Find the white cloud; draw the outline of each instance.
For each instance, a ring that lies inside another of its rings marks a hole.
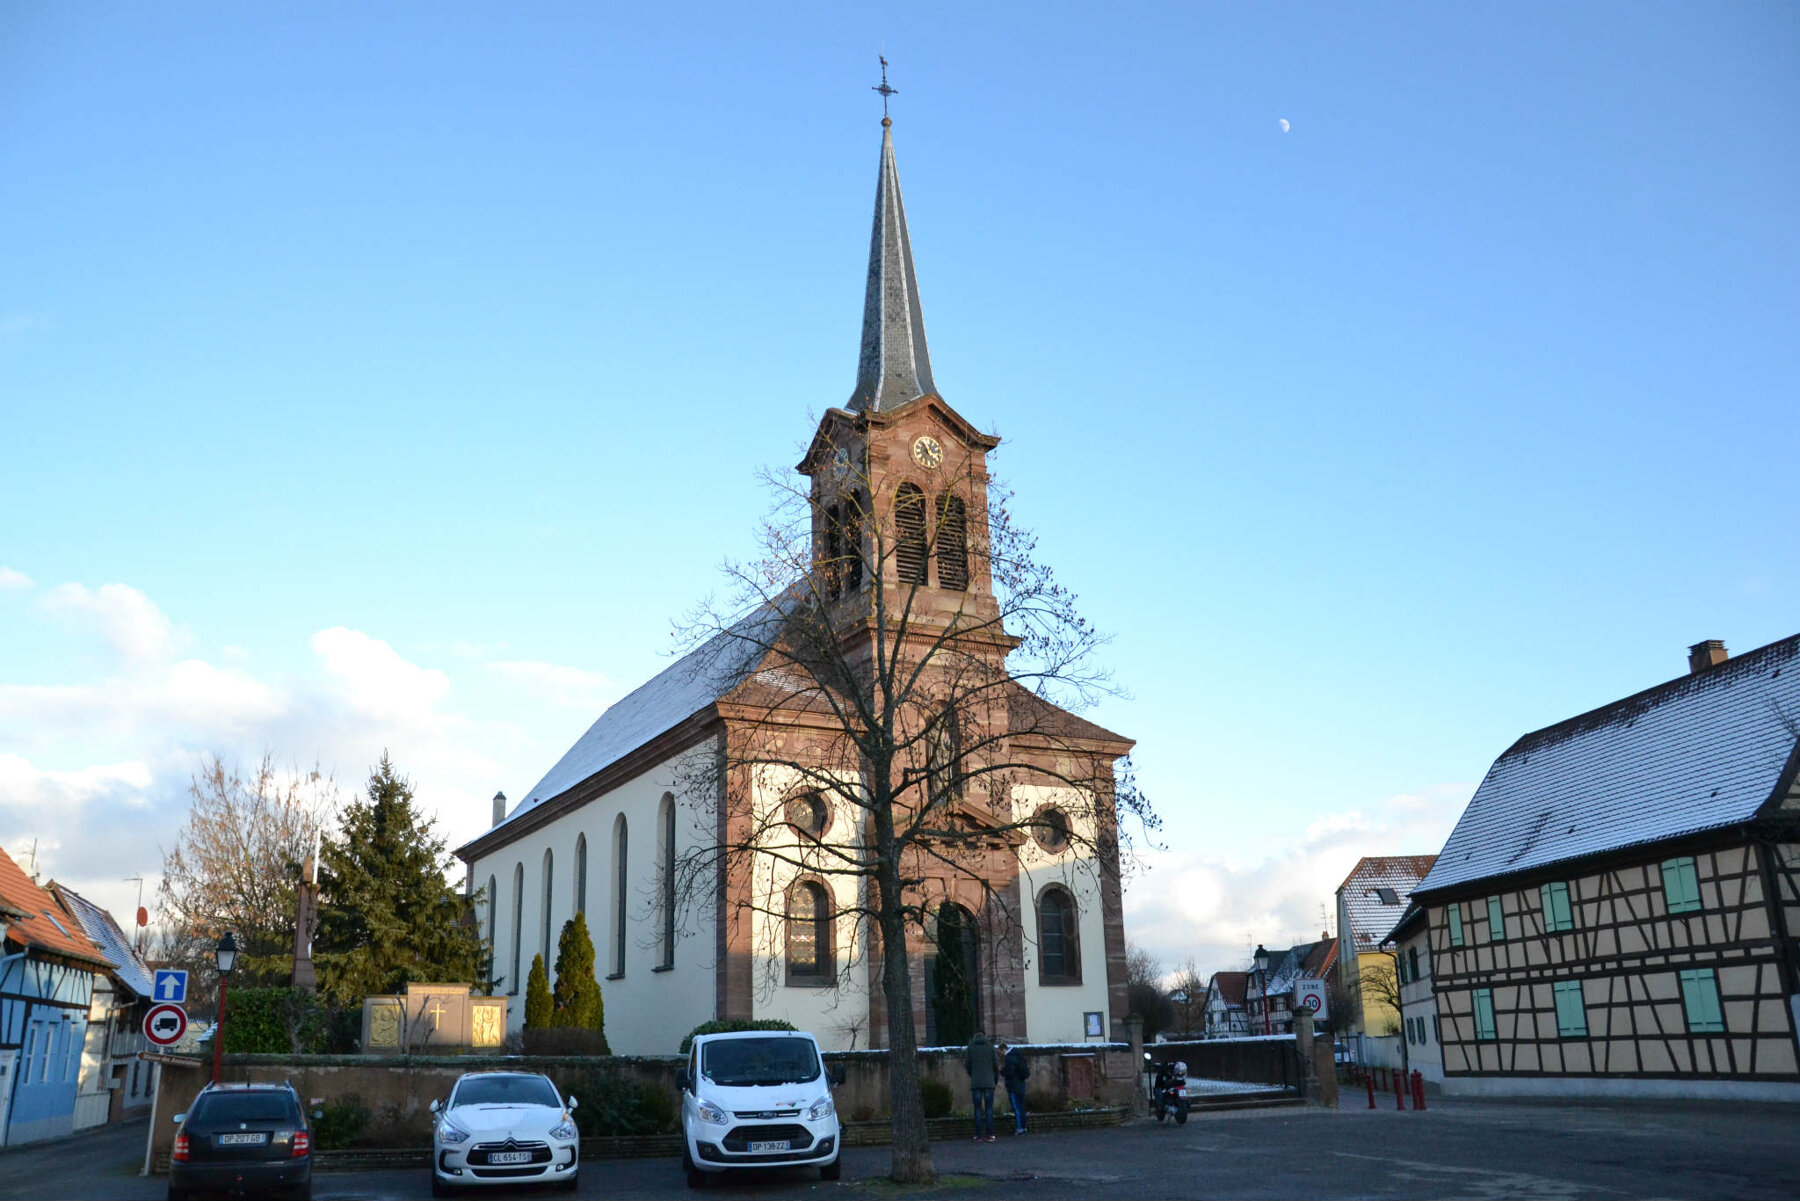
[[[91,591],[79,582],[56,585],[42,600],[43,607],[53,614],[91,626],[128,661],[143,662],[166,656],[173,651],[177,643],[176,631],[167,616],[141,592],[123,584],[111,583]]]
[[[35,587],[35,580],[21,572],[0,564],[0,592],[9,591],[22,591],[31,589]]]
[[[1454,782],[1388,798],[1373,806],[1330,814],[1313,821],[1294,845],[1257,863],[1235,863],[1198,852],[1152,852],[1144,856],[1149,870],[1128,880],[1124,910],[1127,936],[1135,944],[1151,950],[1171,971],[1192,957],[1203,974],[1242,967],[1256,943],[1277,947],[1317,939],[1324,930],[1335,935],[1335,889],[1364,855],[1433,854],[1440,849],[1473,791],[1473,785]]]
[[[581,710],[596,716],[603,700],[610,701],[617,694],[612,680],[604,674],[575,667],[539,661],[494,661],[486,664],[491,671],[529,686],[560,706]]]
[[[340,682],[342,698],[353,708],[372,717],[414,722],[424,719],[450,691],[450,680],[444,672],[420,667],[405,660],[389,643],[341,626],[319,631],[310,641],[326,672]]]

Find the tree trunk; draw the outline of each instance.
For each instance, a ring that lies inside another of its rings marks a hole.
[[[891,1122],[892,1126],[891,1177],[899,1183],[928,1183],[936,1179],[923,1108],[901,893],[898,870],[891,852],[883,855],[878,875],[879,919],[883,948],[883,984],[888,1030]]]

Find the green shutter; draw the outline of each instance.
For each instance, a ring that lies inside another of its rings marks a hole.
[[[1559,1036],[1564,1037],[1586,1037],[1588,1033],[1582,984],[1578,981],[1564,981],[1553,984]]]
[[[1452,946],[1464,946],[1463,924],[1460,903],[1456,903],[1448,906],[1448,916],[1450,936],[1450,942]]]
[[[1503,907],[1500,898],[1496,896],[1490,896],[1487,901],[1488,916],[1490,933],[1490,941],[1497,942],[1504,941],[1506,937],[1506,932]]]
[[[1673,914],[1698,911],[1701,907],[1695,860],[1691,857],[1678,857],[1664,862],[1661,866],[1666,908],[1668,913]]]
[[[1713,969],[1683,970],[1679,975],[1685,1013],[1689,1031],[1696,1033],[1723,1032],[1724,1024],[1715,973]]]
[[[1474,1009],[1476,1036],[1477,1040],[1495,1040],[1497,1036],[1491,989],[1482,988],[1474,992]]]
[[[1543,885],[1540,892],[1545,932],[1557,932],[1570,930],[1574,927],[1567,883],[1556,882]]]

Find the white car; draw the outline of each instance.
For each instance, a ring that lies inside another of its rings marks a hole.
[[[759,1031],[697,1036],[678,1079],[682,1092],[683,1162],[690,1188],[704,1187],[713,1175],[737,1168],[764,1168],[776,1166],[817,1166],[826,1181],[840,1178],[841,1134],[830,1086],[842,1082],[842,1073],[827,1070],[813,1035],[801,1032]]]
[[[552,1183],[570,1191],[578,1186],[579,1136],[571,1115],[577,1100],[561,1097],[548,1077],[538,1073],[494,1071],[463,1074],[457,1081],[446,1103],[433,1100],[430,1107],[436,1118],[433,1134],[432,1163],[433,1196],[444,1197],[463,1186],[510,1186],[537,1182]]]

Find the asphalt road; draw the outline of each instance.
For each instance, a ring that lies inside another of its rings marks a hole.
[[[1593,1106],[1444,1101],[1424,1112],[1284,1110],[1200,1116],[1183,1127],[1139,1123],[1116,1129],[1043,1134],[989,1144],[939,1143],[933,1149],[941,1183],[931,1189],[897,1189],[885,1182],[887,1148],[851,1148],[842,1183],[823,1184],[814,1172],[766,1173],[709,1190],[709,1196],[757,1199],[931,1197],[1255,1198],[1549,1198],[1792,1198],[1800,1184],[1800,1107],[1673,1103]],[[162,1198],[165,1182],[136,1176],[145,1129],[141,1122],[48,1145],[0,1152],[0,1198]],[[580,1195],[598,1198],[657,1198],[685,1192],[677,1160],[630,1161],[589,1161],[582,1169]],[[321,1173],[314,1182],[318,1201],[429,1197],[425,1171]],[[480,1191],[482,1196],[521,1196],[526,1193]]]

